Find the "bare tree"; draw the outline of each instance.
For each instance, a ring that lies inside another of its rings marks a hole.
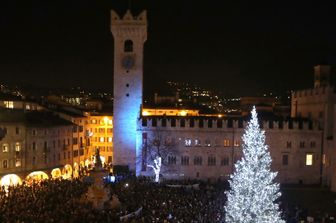
[[[141,158],[142,171],[146,171],[148,167],[154,171],[155,177],[155,182],[159,182],[160,174],[169,171],[173,171],[173,166],[168,157],[174,157],[178,154],[177,145],[175,141],[171,136],[170,132],[159,129],[155,129],[155,130],[147,132],[147,133],[143,139]],[[176,157],[175,160],[176,163]]]

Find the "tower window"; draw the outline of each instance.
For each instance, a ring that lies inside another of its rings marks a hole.
[[[133,52],[133,41],[131,40],[126,40],[124,43],[124,52]]]

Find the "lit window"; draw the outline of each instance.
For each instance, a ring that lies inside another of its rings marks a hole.
[[[185,139],[185,146],[189,146],[187,147],[191,146],[192,142],[191,139]]]
[[[195,146],[201,146],[201,140],[199,139],[195,139]]]
[[[108,140],[108,142],[112,142],[112,137],[109,137]]]
[[[3,144],[2,151],[4,152],[8,152],[9,150],[9,145],[7,144]]]
[[[306,154],[306,166],[310,166],[313,165],[313,154]]]
[[[14,102],[12,101],[4,101],[5,107],[8,108],[13,109],[14,107]]]
[[[211,146],[211,142],[210,139],[206,139],[205,142],[205,146],[210,147]]]
[[[96,124],[96,120],[94,119],[90,122],[92,122],[92,124]]]
[[[8,168],[8,161],[7,160],[3,160],[3,168]]]
[[[324,154],[323,153],[322,160],[323,165],[327,164],[326,163],[326,155]]]
[[[230,140],[226,139],[224,139],[224,145],[225,147],[229,147],[230,145]]]
[[[21,165],[21,160],[20,159],[16,159],[15,163],[15,167],[20,167]]]
[[[239,140],[235,140],[234,145],[235,147],[239,147],[240,145],[240,144]]]
[[[100,137],[100,142],[104,142],[104,140],[105,142],[104,137]]]
[[[21,150],[21,146],[20,143],[17,142],[15,145],[15,151],[18,152]]]

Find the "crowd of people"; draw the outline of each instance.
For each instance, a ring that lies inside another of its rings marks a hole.
[[[47,180],[29,185],[25,184],[7,189],[1,187],[0,194],[0,222],[11,223],[24,223],[33,222],[54,223],[91,222],[95,223],[104,222],[145,222],[152,223],[156,222],[203,223],[209,223],[224,222],[226,196],[224,192],[229,188],[227,182],[218,182],[214,183],[185,181],[153,183],[148,179],[128,178],[118,183],[105,185],[110,193],[110,201],[100,210],[93,208],[92,204],[85,199],[85,195],[90,185],[82,180]],[[291,207],[283,201],[281,201],[284,212],[284,218],[287,222],[296,223],[303,219],[306,221],[306,215],[302,208]],[[118,198],[118,206],[111,207],[112,200]],[[316,217],[314,222],[323,222],[321,217],[320,221]],[[329,218],[327,222],[332,222]]]

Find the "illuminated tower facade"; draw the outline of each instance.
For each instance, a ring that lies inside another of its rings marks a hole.
[[[147,38],[147,22],[146,11],[141,12],[138,16],[133,16],[129,9],[123,17],[119,16],[116,12],[112,10],[111,15],[111,31],[114,38],[114,75],[113,130],[113,148],[114,150],[113,165],[127,165],[131,170],[135,170],[136,158],[136,139],[137,121],[139,117],[142,104],[143,80],[143,53],[144,43]]]

